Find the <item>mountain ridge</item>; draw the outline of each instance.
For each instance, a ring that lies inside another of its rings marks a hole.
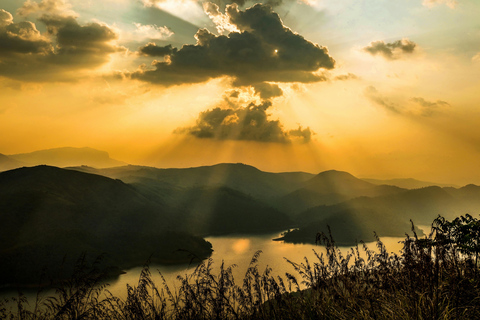
[[[63,167],[79,165],[87,165],[101,168],[119,166],[127,163],[110,158],[108,152],[95,149],[88,147],[79,148],[71,147],[61,147],[59,148],[55,148],[39,150],[27,153],[23,153],[8,155],[9,158],[22,162],[26,165],[33,166],[45,164],[59,167]]]

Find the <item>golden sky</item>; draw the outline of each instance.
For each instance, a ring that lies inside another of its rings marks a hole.
[[[240,0],[41,0],[2,0],[0,7],[0,152],[6,155],[66,146],[95,148],[108,151],[113,158],[131,163],[164,167],[181,167],[214,164],[220,162],[243,162],[267,171],[306,171],[314,173],[330,169],[344,170],[361,177],[384,178],[414,178],[438,182],[480,184],[480,24],[478,19],[480,4],[477,0],[411,0],[397,1],[375,0],[270,0],[264,3]]]

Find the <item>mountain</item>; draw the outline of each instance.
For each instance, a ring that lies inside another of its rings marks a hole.
[[[9,155],[8,157],[17,161],[20,161],[30,166],[41,165],[43,164],[60,167],[75,166],[85,165],[99,168],[120,166],[125,165],[125,163],[117,160],[111,159],[106,151],[101,151],[90,148],[80,148],[64,147],[62,148],[57,148],[45,150],[41,150],[29,153]]]
[[[329,236],[329,226],[333,237],[337,245],[346,246],[352,246],[361,241],[369,242],[375,240],[374,231],[381,237],[399,237],[411,231],[411,225],[408,219],[404,219],[400,216],[386,214],[380,211],[372,210],[368,208],[344,208],[334,212],[317,212],[318,216],[317,220],[313,220],[303,224],[298,228],[284,234],[282,238],[278,239],[291,243],[315,243],[317,233],[322,232]],[[421,231],[416,229],[417,234],[422,235]]]
[[[311,178],[314,175],[308,173],[300,172],[276,173],[264,172],[252,166],[241,164],[224,163],[211,166],[206,166],[190,168],[158,169],[158,168],[139,166],[128,166],[98,170],[85,167],[77,167],[72,169],[104,175],[112,178],[119,179],[127,183],[151,184],[154,181],[167,185],[179,188],[220,187],[225,187],[239,191],[254,198],[268,203],[274,198],[292,191],[302,186],[304,182]]]
[[[183,263],[191,261],[191,254],[201,258],[207,257],[211,252],[211,245],[200,237],[193,236],[182,231],[180,220],[176,211],[160,201],[152,201],[140,193],[133,187],[120,181],[101,176],[47,166],[16,169],[0,173],[0,261],[0,285],[34,283],[44,267],[54,279],[68,275],[55,269],[61,266],[63,257],[67,257],[67,267],[72,267],[75,259],[85,251],[92,257],[105,253],[108,257],[107,262],[122,269],[143,264],[150,256],[153,263]]]
[[[261,233],[284,230],[291,226],[292,222],[287,215],[239,191],[224,187],[202,187],[200,188],[192,188],[173,193],[168,197],[169,199],[164,198],[167,203],[180,209],[185,215],[182,220],[186,231],[196,234],[205,235],[219,235],[235,233],[250,234]]]
[[[132,165],[124,168],[117,168],[98,170],[87,167],[75,168],[88,172],[101,172],[114,177],[118,177],[127,182],[152,201],[158,201],[178,210],[177,217],[181,218],[182,230],[199,235],[218,235],[236,233],[242,233],[249,234],[283,230],[291,226],[292,222],[286,214],[253,197],[242,192],[222,185],[214,186],[180,187],[171,183],[176,181],[164,182],[168,179],[157,179],[155,173],[164,173],[158,169],[143,167],[139,171],[135,170],[131,173]],[[189,175],[189,169],[182,174]],[[179,184],[184,186],[189,184]]]
[[[469,185],[462,188],[442,188],[434,186],[418,189],[409,190],[390,195],[374,197],[360,197],[334,205],[324,205],[308,209],[297,216],[298,229],[285,235],[283,239],[288,242],[314,242],[316,233],[320,231],[326,232],[326,226],[330,224],[335,238],[343,243],[354,244],[356,240],[373,240],[372,231],[377,231],[380,236],[401,236],[410,229],[410,220],[419,225],[428,225],[439,215],[451,220],[466,213],[475,214],[480,213],[480,186]]]
[[[20,167],[25,165],[25,164],[12,158],[2,154],[0,154],[0,171],[5,171]]]
[[[372,197],[398,193],[405,190],[397,187],[384,185],[378,186],[355,177],[349,173],[335,170],[331,170],[320,173],[304,183],[303,187],[292,192],[278,199],[276,207],[286,212],[296,214],[313,207],[321,205],[331,205],[349,200],[353,198],[364,196]]]
[[[455,187],[455,185],[446,184],[442,184],[430,182],[422,181],[410,178],[405,179],[390,179],[386,180],[372,179],[361,179],[367,182],[378,185],[387,185],[396,186],[405,189],[415,189],[427,187],[431,186],[448,187]]]

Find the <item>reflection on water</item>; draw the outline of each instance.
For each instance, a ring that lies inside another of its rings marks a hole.
[[[297,263],[304,262],[306,257],[310,263],[314,263],[316,259],[313,249],[319,254],[326,253],[325,247],[308,244],[298,244],[284,243],[280,241],[271,241],[280,235],[275,233],[264,235],[235,235],[207,238],[212,244],[214,251],[211,258],[214,262],[214,274],[218,274],[222,261],[226,267],[236,265],[233,272],[236,283],[240,285],[251,261],[252,257],[258,250],[262,251],[258,263],[259,272],[263,272],[267,266],[272,268],[272,274],[284,277],[287,272],[297,276],[294,269],[284,258]],[[187,265],[163,266],[151,265],[150,270],[152,274],[152,279],[159,289],[164,285],[159,272],[163,275],[171,291],[176,292],[175,288],[179,286],[177,275],[185,276],[192,273],[196,265]],[[114,281],[110,281],[108,289],[114,296],[124,299],[127,291],[126,284],[136,287],[142,267],[140,266],[129,270]],[[389,252],[399,253],[402,248],[401,242],[404,238],[397,237],[385,237],[381,238]],[[37,291],[23,291],[30,305],[34,307]],[[18,291],[0,292],[0,299],[18,297]],[[53,295],[55,291],[51,289],[43,292],[40,296],[47,297]],[[339,248],[344,256],[349,252],[350,247]],[[370,250],[376,250],[376,243],[366,243]]]
[[[235,254],[241,254],[245,252],[249,249],[250,245],[250,239],[245,238],[241,238],[241,239],[234,240],[233,244],[232,245],[232,250],[233,250]]]
[[[210,237],[206,239],[211,242],[214,250],[212,257],[214,264],[214,274],[218,274],[221,263],[224,262],[225,266],[236,265],[233,271],[236,283],[240,285],[252,258],[256,251],[262,250],[258,263],[259,271],[263,272],[267,266],[273,269],[273,274],[283,276],[288,272],[296,275],[294,269],[285,259],[295,262],[304,262],[306,257],[310,263],[314,263],[316,258],[313,249],[319,254],[326,253],[325,247],[308,244],[297,244],[285,243],[278,241],[272,241],[272,239],[278,237],[278,234],[270,234],[266,235],[234,235],[218,237]],[[190,274],[197,265],[164,266],[152,265],[150,268],[154,282],[159,287],[163,286],[163,281],[159,273],[160,272],[164,277],[171,290],[180,285],[176,279],[178,275],[184,276]],[[129,270],[116,281],[110,284],[109,290],[115,295],[121,298],[126,297],[126,284],[136,285],[140,276],[141,267],[137,267]],[[395,237],[385,237],[381,239],[389,252],[399,253],[402,247],[401,241],[405,238]],[[376,250],[376,243],[366,243],[370,250]],[[342,254],[347,254],[351,247],[340,247]]]

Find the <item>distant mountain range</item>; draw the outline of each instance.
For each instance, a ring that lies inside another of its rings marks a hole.
[[[119,163],[106,153],[90,149],[61,148],[13,156],[0,156],[0,166],[23,166],[0,174],[0,285],[33,283],[40,268],[55,269],[67,254],[67,265],[72,266],[74,257],[86,251],[91,256],[107,253],[106,262],[121,269],[141,264],[149,257],[157,263],[175,263],[188,262],[193,255],[202,260],[211,253],[212,247],[203,238],[207,236],[237,233],[250,234],[289,230],[280,239],[287,242],[314,242],[317,232],[326,232],[329,225],[338,244],[353,245],[357,240],[374,241],[374,230],[380,236],[402,236],[411,229],[410,218],[418,225],[427,225],[440,214],[449,219],[467,213],[474,215],[480,213],[480,187],[473,185],[457,188],[449,186],[430,186],[419,188],[409,188],[424,183],[414,180],[389,180],[382,184],[378,181],[359,179],[346,172],[331,170],[315,175],[301,172],[271,173],[243,164],[226,164],[180,169],[161,169],[150,167],[126,165],[108,167]],[[46,165],[27,167],[28,163],[44,160],[71,165],[63,169]],[[63,277],[66,273],[54,272],[53,277]]]
[[[378,185],[390,185],[395,186],[406,189],[415,189],[427,187],[431,186],[448,187],[459,187],[453,184],[442,184],[431,182],[427,182],[414,179],[410,178],[402,179],[390,179],[386,180],[374,179],[363,178],[362,180]]]
[[[0,154],[0,171],[4,171],[13,169],[21,167],[27,165],[23,163],[3,154]]]
[[[277,208],[284,208],[288,213],[296,214],[315,206],[324,205],[331,205],[345,201],[354,198],[362,196],[374,197],[379,196],[397,193],[404,190],[395,186],[383,185],[379,186],[359,179],[346,172],[331,170],[320,173],[312,178],[305,182],[304,186],[290,193],[278,198],[277,204]]]
[[[86,165],[98,168],[112,167],[125,165],[127,163],[110,158],[108,153],[104,151],[101,151],[86,147],[82,148],[62,147],[64,148],[58,148],[35,151],[30,153],[26,153],[9,155],[0,155],[0,171],[3,171],[25,166],[48,165],[60,167]]]

